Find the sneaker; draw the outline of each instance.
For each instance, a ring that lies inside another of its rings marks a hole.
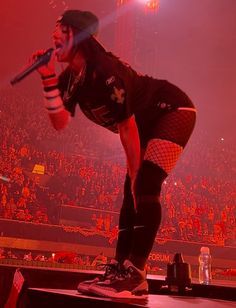
[[[94,279],[84,281],[78,284],[77,288],[78,292],[85,294],[89,294],[90,292],[89,287],[93,284],[100,282],[103,282],[109,279],[112,279],[113,276],[115,276],[120,266],[120,264],[117,260],[113,259],[112,259],[109,264],[101,264],[100,266],[106,267],[105,268],[105,272],[102,276],[94,278]]]
[[[112,276],[111,278],[104,281],[100,281],[93,284],[89,286],[89,291],[95,295],[113,298],[128,298],[143,299],[147,298],[148,294],[148,284],[146,278],[146,271],[144,270],[142,271],[137,268],[128,260],[126,260],[123,265],[123,269],[120,269],[115,276]]]

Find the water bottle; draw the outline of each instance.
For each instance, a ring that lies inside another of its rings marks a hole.
[[[208,247],[201,247],[200,251],[199,260],[199,283],[202,284],[209,285],[211,282],[212,277],[211,274],[211,258],[210,251]]]

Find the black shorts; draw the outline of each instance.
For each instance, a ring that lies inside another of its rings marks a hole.
[[[137,116],[136,119],[139,131],[141,146],[142,148],[146,148],[147,144],[150,139],[164,139],[176,143],[184,148],[194,128],[196,120],[196,110],[192,102],[189,98],[182,90],[166,81],[161,89],[159,89],[152,101],[151,107],[144,111],[143,110],[142,116]]]

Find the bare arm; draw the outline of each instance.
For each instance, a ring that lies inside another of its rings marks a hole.
[[[48,112],[49,117],[51,121],[52,125],[56,130],[60,130],[66,127],[69,122],[71,117],[69,112],[65,109],[62,98],[60,92],[58,88],[58,81],[55,75],[54,77],[43,79],[44,91],[44,98],[45,106]],[[49,90],[52,88],[46,86],[49,82],[53,84],[53,90]]]
[[[55,50],[51,56],[50,60],[47,64],[42,66],[38,68],[38,71],[41,76],[44,89],[44,98],[45,106],[48,112],[49,117],[51,121],[52,125],[56,130],[60,130],[66,127],[69,122],[71,117],[69,112],[64,108],[63,101],[61,97],[60,92],[58,88],[58,79],[55,72]],[[43,50],[39,50],[33,54],[32,59],[33,61],[45,51]]]
[[[53,127],[57,130],[61,130],[65,128],[69,122],[71,118],[70,113],[66,110],[64,109],[60,111],[60,112],[52,114],[49,114],[49,117],[51,121]]]

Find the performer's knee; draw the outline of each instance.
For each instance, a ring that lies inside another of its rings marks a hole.
[[[156,164],[150,161],[146,160],[144,160],[137,175],[135,186],[135,194],[137,199],[142,198],[144,198],[144,196],[149,197],[153,196],[154,198],[160,196],[161,187],[163,182],[167,176],[167,173]]]
[[[137,225],[144,225],[149,228],[155,233],[159,226],[161,219],[161,212],[160,197],[161,187],[164,180],[167,176],[167,173],[156,164],[148,160],[144,160],[137,175],[136,183],[135,188],[136,204],[137,210]]]

